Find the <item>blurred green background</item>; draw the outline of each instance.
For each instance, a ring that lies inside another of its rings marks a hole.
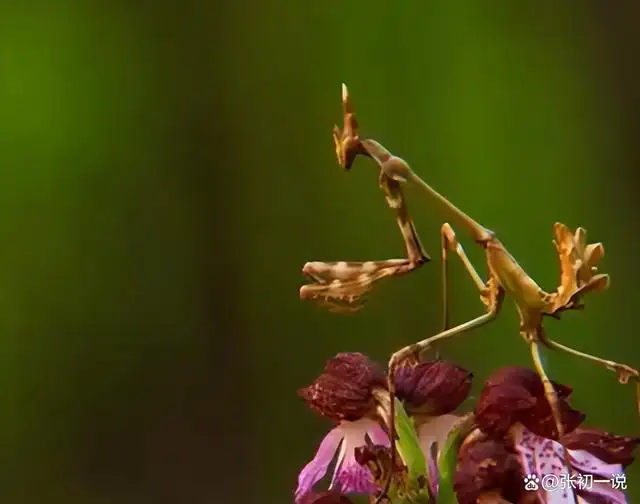
[[[444,216],[413,190],[407,196],[424,245],[435,260],[413,275],[385,284],[357,316],[332,315],[297,299],[305,260],[366,260],[403,256],[399,233],[376,185],[376,169],[363,159],[346,175],[335,162],[330,129],[340,118],[340,83],[347,81],[364,131],[404,158],[438,190],[499,235],[523,266],[548,290],[557,286],[558,268],[551,235],[553,221],[587,227],[591,240],[604,242],[607,256],[601,267],[613,277],[609,292],[588,297],[586,311],[546,322],[549,334],[567,345],[640,367],[640,341],[636,335],[640,235],[637,231],[640,104],[637,67],[639,4],[632,2],[533,3],[386,2],[128,1],[22,1],[0,3],[0,307],[0,501],[4,503],[290,503],[299,468],[311,457],[329,425],[309,411],[295,394],[321,371],[325,360],[340,351],[361,351],[381,360],[396,348],[435,332],[440,324],[439,228]],[[568,356],[547,355],[550,376],[576,388],[574,404],[588,413],[588,423],[622,434],[639,434],[632,387],[618,385],[612,373]],[[529,365],[528,351],[518,335],[516,314],[508,301],[501,317],[490,326],[441,346],[442,355],[474,370],[477,388],[493,368],[510,364]],[[452,266],[453,320],[458,323],[482,312],[475,290],[456,261]],[[640,469],[638,465],[627,476],[631,500],[640,500]],[[470,242],[466,248],[478,265],[483,257]]]

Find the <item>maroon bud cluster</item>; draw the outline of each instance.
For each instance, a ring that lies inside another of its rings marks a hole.
[[[379,366],[363,354],[359,353],[340,353],[328,361],[322,374],[309,386],[299,390],[299,394],[309,405],[313,409],[321,415],[336,421],[348,420],[354,421],[372,414],[376,407],[376,401],[373,395],[373,390],[378,387],[385,387],[386,383],[384,374]]]
[[[481,495],[492,492],[501,495],[510,502],[517,502],[518,496],[521,492],[522,480],[520,465],[515,455],[507,450],[503,444],[493,440],[487,440],[474,443],[459,452],[456,473],[454,477],[454,486],[459,504],[476,504]]]
[[[408,410],[419,410],[423,413],[433,416],[446,414],[455,410],[467,397],[471,387],[473,375],[465,369],[447,361],[437,360],[429,362],[405,364],[397,369],[394,379],[397,397],[404,402]]]
[[[558,440],[558,435],[550,404],[546,398],[542,381],[536,372],[528,368],[508,367],[497,371],[488,379],[477,403],[474,411],[478,425],[484,433],[495,438],[503,437],[513,423],[521,423],[528,429],[536,434],[549,439]],[[566,432],[571,432],[584,420],[585,415],[569,406],[568,399],[572,391],[570,387],[552,382],[558,397],[562,423]]]

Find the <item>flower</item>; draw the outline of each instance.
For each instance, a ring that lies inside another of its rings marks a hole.
[[[563,423],[568,433],[563,440],[567,450],[557,441],[557,433],[540,378],[531,370],[520,368],[504,368],[494,373],[487,381],[475,409],[475,420],[479,428],[466,439],[458,455],[458,463],[455,479],[455,488],[460,504],[475,504],[482,495],[497,495],[512,502],[535,502],[574,503],[577,494],[586,503],[625,504],[625,494],[608,481],[623,474],[623,468],[633,461],[632,449],[640,443],[640,438],[621,437],[592,428],[580,427],[585,415],[569,407],[568,402],[572,389],[566,385],[554,384],[559,398]],[[540,484],[546,477],[559,482],[554,491],[547,491],[545,485]]]
[[[321,375],[316,378],[311,385],[300,390],[299,394],[313,410],[338,424],[322,440],[315,456],[300,472],[295,496],[297,504],[302,504],[307,495],[311,494],[316,483],[326,475],[331,462],[338,456],[328,490],[334,491],[338,489],[343,493],[355,493],[376,495],[389,473],[400,487],[404,482],[406,468],[398,458],[392,468],[390,454],[390,438],[385,430],[389,420],[390,397],[386,387],[386,378],[380,367],[362,353],[340,353],[328,361]],[[397,397],[406,404],[407,411],[412,417],[420,446],[425,454],[432,475],[437,476],[435,469],[436,460],[432,453],[433,448],[444,442],[451,428],[459,422],[460,418],[450,413],[466,399],[471,383],[472,373],[445,361],[406,364],[398,369],[394,379]],[[437,487],[437,480],[428,481],[433,492]]]
[[[535,433],[551,439],[559,439],[551,408],[546,398],[542,382],[537,373],[531,369],[515,367],[506,367],[494,372],[486,382],[475,407],[476,422],[483,432],[495,438],[499,438],[505,435],[513,424],[519,422]],[[568,403],[568,399],[572,391],[570,387],[552,382],[557,394],[562,422],[566,433],[571,432],[586,418],[583,413],[570,407]]]
[[[326,475],[329,465],[337,455],[337,460],[330,485],[329,490],[339,489],[344,493],[355,493],[374,494],[377,489],[369,469],[356,461],[356,448],[370,444],[385,446],[391,445],[389,438],[379,423],[380,419],[386,421],[386,406],[381,403],[380,396],[384,394],[385,378],[379,367],[364,355],[360,353],[340,353],[328,361],[322,374],[309,386],[299,391],[299,395],[319,414],[339,423],[327,434],[321,443],[315,456],[300,472],[295,497],[297,503],[301,504],[307,495],[312,491],[315,484]]]
[[[355,455],[355,449],[367,444],[367,436],[373,444],[386,446],[390,445],[389,438],[377,423],[367,418],[363,418],[356,421],[343,421],[326,435],[313,459],[303,468],[298,477],[298,486],[295,493],[296,503],[300,504],[307,493],[312,491],[314,485],[326,475],[328,467],[334,458],[339,448],[339,452],[329,490],[339,488],[341,492],[348,493],[374,494],[378,489],[369,470],[357,462]]]
[[[450,432],[461,420],[460,416],[452,413],[467,399],[474,375],[467,370],[448,361],[438,360],[423,362],[408,359],[396,371],[394,381],[397,397],[402,400],[408,413],[412,416],[420,445],[428,465],[431,478],[429,482],[432,494],[437,494],[439,478],[437,468],[437,460],[440,447],[444,445]]]
[[[611,463],[601,459],[588,449],[568,449],[568,456],[571,465],[570,474],[565,470],[564,449],[559,442],[536,435],[521,424],[514,424],[508,437],[500,441],[487,438],[479,438],[463,446],[458,455],[457,469],[454,479],[454,486],[459,504],[477,504],[483,496],[496,495],[509,502],[543,503],[574,504],[576,495],[581,498],[580,502],[588,504],[592,503],[623,504],[627,502],[624,493],[609,483],[624,473],[622,464]],[[632,439],[615,436],[617,446],[624,447],[624,451],[632,449],[633,443]],[[589,438],[599,443],[607,438],[606,432],[595,436],[596,430],[592,430]],[[550,484],[555,481],[555,489],[549,489]],[[527,482],[533,482],[532,487],[525,486]],[[547,485],[540,483],[546,478]]]

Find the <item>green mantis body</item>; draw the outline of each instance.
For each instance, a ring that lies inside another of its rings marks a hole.
[[[597,274],[596,262],[605,254],[602,244],[586,244],[586,230],[579,228],[572,234],[564,224],[554,223],[554,243],[559,257],[561,273],[560,284],[554,292],[546,292],[529,276],[492,232],[479,224],[437,192],[415,173],[404,160],[392,154],[375,140],[360,138],[357,123],[346,88],[343,84],[344,127],[341,131],[336,125],[333,134],[338,162],[348,171],[357,155],[373,158],[380,167],[379,185],[384,193],[387,204],[394,212],[404,240],[407,252],[407,258],[356,263],[336,262],[314,262],[306,264],[302,271],[316,283],[300,288],[301,299],[315,299],[334,309],[352,311],[359,309],[358,301],[379,279],[405,274],[415,270],[431,259],[423,250],[415,227],[409,216],[402,188],[402,184],[413,184],[437,203],[446,215],[465,229],[475,242],[484,249],[488,274],[484,281],[469,260],[450,223],[441,225],[444,329],[435,335],[408,346],[393,354],[389,363],[389,377],[393,377],[398,365],[408,358],[419,355],[439,340],[467,332],[493,320],[500,311],[505,297],[513,299],[520,318],[519,332],[529,346],[536,369],[543,383],[554,416],[557,437],[561,442],[564,434],[557,395],[543,368],[540,356],[540,346],[576,355],[614,371],[622,384],[634,379],[637,383],[638,411],[640,415],[640,373],[631,367],[584,353],[561,344],[547,337],[543,328],[543,317],[559,318],[563,311],[583,308],[580,299],[588,292],[607,289],[609,282],[608,274]],[[449,328],[448,291],[448,256],[451,251],[458,256],[479,292],[486,313],[464,323]],[[389,382],[390,393],[394,394],[392,378]]]

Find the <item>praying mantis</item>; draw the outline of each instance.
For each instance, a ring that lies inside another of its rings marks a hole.
[[[408,210],[402,186],[411,183],[438,205],[449,221],[454,221],[469,234],[475,243],[484,250],[488,279],[482,278],[467,256],[450,223],[446,222],[440,228],[442,264],[443,331],[403,348],[392,355],[389,362],[389,391],[394,405],[393,377],[398,366],[406,359],[419,356],[436,342],[465,333],[489,323],[497,317],[507,296],[513,300],[520,319],[519,333],[528,345],[535,368],[541,379],[552,411],[558,441],[562,442],[564,432],[557,394],[544,369],[541,358],[541,346],[585,359],[615,372],[620,383],[636,382],[637,408],[640,415],[640,372],[630,366],[591,355],[559,343],[545,334],[543,323],[545,316],[559,319],[562,312],[584,308],[581,299],[586,293],[608,289],[610,276],[598,273],[596,263],[605,255],[602,243],[587,244],[585,229],[579,227],[572,233],[564,223],[553,224],[554,243],[560,262],[560,284],[554,292],[546,292],[527,274],[492,231],[481,225],[430,186],[410,168],[407,162],[391,153],[377,141],[360,137],[358,124],[347,87],[342,84],[343,128],[334,125],[333,136],[337,159],[342,169],[349,170],[357,156],[369,157],[376,162],[380,170],[378,182],[388,206],[393,210],[405,244],[407,258],[360,262],[307,262],[302,272],[314,282],[300,288],[300,299],[316,300],[334,311],[354,312],[360,308],[364,296],[380,279],[407,274],[416,270],[432,258],[424,251]],[[484,308],[484,314],[450,328],[449,313],[448,263],[451,252],[457,256],[477,289]],[[394,427],[389,426],[392,435]]]

